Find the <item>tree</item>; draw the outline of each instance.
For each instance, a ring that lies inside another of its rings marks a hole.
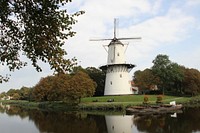
[[[64,44],[66,39],[75,35],[75,31],[72,31],[72,26],[78,21],[74,18],[84,13],[83,11],[79,11],[73,14],[68,14],[65,5],[72,0],[1,0],[0,3],[0,65],[8,66],[10,71],[14,71],[15,69],[19,69],[27,65],[27,62],[23,62],[21,59],[21,56],[25,56],[30,60],[37,71],[42,71],[42,69],[39,65],[37,61],[48,62],[51,68],[58,72],[65,72],[71,70],[71,68],[75,63],[76,59],[65,59],[64,57],[67,53],[62,47]],[[7,81],[7,77],[0,76],[0,82]]]
[[[134,79],[133,79],[135,84],[141,89],[144,90],[149,90],[152,85],[157,85],[159,82],[159,78],[157,77],[153,74],[151,69],[146,69],[143,71],[136,71],[134,74]]]
[[[79,71],[71,78],[70,83],[70,88],[67,89],[67,97],[75,103],[77,103],[77,99],[78,101],[79,104],[81,98],[91,96],[93,96],[95,91],[96,85],[96,84],[89,76],[89,75],[81,71]]]
[[[181,94],[183,93],[182,88],[182,84],[184,77],[184,72],[182,68],[184,67],[182,66],[181,66],[176,63],[171,63],[169,67],[168,66],[169,71],[169,75],[170,81],[168,85],[171,91],[177,93],[177,94]]]
[[[54,76],[49,76],[41,79],[38,84],[34,87],[33,91],[33,95],[36,101],[61,101],[70,103],[75,104],[79,102],[80,102],[80,98],[89,96],[93,96],[96,87],[96,83],[85,73],[81,71],[76,71],[78,72],[71,74],[73,75],[67,74],[62,74],[64,73],[58,74],[57,74]]]
[[[8,97],[7,96],[6,92],[2,92],[0,95],[0,99],[4,98]]]
[[[183,85],[183,89],[186,94],[189,94],[193,96],[194,95],[200,94],[200,73],[199,71],[195,69],[191,69],[185,68],[184,71],[184,76]]]
[[[24,86],[18,91],[20,92],[21,100],[30,100],[31,90],[32,92],[31,88],[27,87],[24,87]]]
[[[157,57],[153,60],[154,66],[153,64],[152,70],[153,74],[154,74],[160,78],[160,84],[158,84],[162,87],[163,91],[169,89],[167,90],[171,90],[173,87],[177,90],[181,90],[180,87],[181,86],[176,85],[179,84],[182,82],[183,78],[183,72],[180,66],[176,63],[174,63],[170,61],[168,56],[166,55],[157,55]]]
[[[54,76],[48,76],[46,77],[41,79],[38,84],[37,83],[33,90],[33,96],[36,101],[48,101],[48,97],[50,90],[54,89],[53,88],[54,80],[55,79]]]
[[[93,78],[93,81],[95,81],[97,85],[95,92],[94,96],[95,95],[96,96],[100,96],[104,95],[105,82],[106,74],[106,73],[101,70],[94,67],[89,67],[85,69],[87,74],[89,75],[92,80]]]
[[[19,93],[14,93],[12,97],[13,100],[19,100],[21,97]]]
[[[171,62],[169,59],[170,58],[166,55],[157,55],[155,59],[153,60],[153,64],[154,64],[152,68],[152,72],[157,76],[159,77],[161,82],[160,81],[160,85],[163,87],[166,87],[166,82],[170,81],[169,80],[169,71],[168,67],[170,66]]]

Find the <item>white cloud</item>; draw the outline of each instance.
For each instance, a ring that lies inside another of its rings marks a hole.
[[[186,3],[187,6],[199,6],[200,5],[200,1],[198,0],[188,0]]]

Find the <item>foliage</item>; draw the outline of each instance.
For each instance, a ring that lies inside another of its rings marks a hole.
[[[181,66],[180,66],[176,63],[174,63],[170,61],[168,56],[166,55],[158,55],[153,61],[154,65],[152,66],[152,70],[153,74],[159,77],[160,81],[158,85],[162,88],[164,94],[164,90],[167,91],[179,92],[181,91],[181,87],[180,85],[184,77],[183,70],[182,72]]]
[[[23,87],[20,89],[11,89],[6,92],[2,92],[0,95],[1,98],[8,99],[8,97],[9,95],[12,100],[30,100],[30,97],[32,89],[33,88]]]
[[[153,84],[154,85],[155,85],[159,83],[159,77],[157,77],[153,74],[151,69],[145,69],[144,71],[140,71],[140,70],[135,72],[134,75],[134,81],[135,85],[139,87],[141,91],[142,90],[149,90]]]
[[[144,99],[143,104],[148,104],[149,102],[149,97],[146,95],[144,95]]]
[[[78,72],[71,78],[70,83],[70,88],[68,88],[67,93],[67,97],[71,99],[70,100],[74,101],[78,100],[80,100],[77,102],[81,102],[80,101],[81,98],[86,97],[93,96],[95,91],[96,85],[96,83],[85,73],[81,71]]]
[[[176,63],[170,61],[168,56],[166,55],[157,55],[155,59],[153,61],[153,65],[151,69],[146,69],[143,71],[136,71],[134,74],[134,79],[133,79],[136,85],[137,86],[142,90],[148,90],[153,85],[158,85],[158,88],[164,92],[162,93],[169,93],[175,95],[195,95],[200,94],[200,73],[198,70],[194,69],[185,68],[184,66],[181,66]]]
[[[34,88],[33,92],[33,96],[36,101],[47,101],[48,99],[49,90],[50,92],[53,88],[54,82],[54,78],[53,76],[49,76],[45,78],[42,78],[39,82]]]
[[[104,72],[101,70],[94,67],[89,67],[85,69],[87,74],[89,75],[92,80],[93,78],[93,81],[95,81],[97,85],[96,90],[94,95],[97,96],[102,96],[104,95],[105,81],[106,76],[105,72]]]
[[[152,68],[152,72],[157,76],[160,78],[160,84],[159,84],[164,90],[164,88],[167,89],[172,88],[177,82],[181,82],[183,79],[183,73],[180,68],[178,64],[176,63],[174,63],[170,61],[168,56],[166,55],[158,55],[153,61],[154,64]]]
[[[94,82],[96,82],[97,85],[94,96],[100,96],[104,95],[105,81],[106,73],[104,72],[100,69],[93,67],[88,67],[85,69],[80,66],[76,66],[78,67],[74,67],[72,73],[70,74],[74,75],[76,72],[81,71],[87,73]]]
[[[74,18],[84,13],[83,11],[76,12],[72,14],[67,13],[66,4],[72,0],[52,0],[54,1],[44,0],[41,1],[37,0],[19,0],[15,1],[11,0],[1,0],[0,3],[0,61],[0,65],[7,65],[10,71],[14,71],[15,69],[19,69],[27,65],[27,62],[23,62],[21,59],[21,56],[25,56],[30,60],[37,71],[42,71],[42,69],[38,63],[39,60],[43,62],[48,62],[51,68],[58,72],[64,72],[69,71],[74,64],[76,59],[65,59],[64,57],[67,53],[62,47],[64,44],[66,39],[75,35],[75,31],[72,31],[72,26],[78,21]],[[7,77],[0,76],[0,81],[6,81]]]
[[[42,78],[39,82],[34,88],[33,91],[33,95],[36,101],[62,101],[67,102],[76,103],[80,102],[80,98],[89,96],[93,96],[96,87],[96,83],[85,73],[81,71],[76,71],[78,72],[71,74],[73,75],[67,74],[58,74],[54,76],[49,76],[45,78]]]
[[[198,70],[194,69],[189,69],[185,68],[184,71],[184,76],[183,85],[183,89],[186,94],[189,94],[193,96],[194,95],[200,94],[200,72]]]
[[[156,103],[162,103],[163,101],[163,96],[162,95],[158,95],[157,98]]]

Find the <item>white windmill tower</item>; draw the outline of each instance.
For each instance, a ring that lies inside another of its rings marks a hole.
[[[105,70],[106,72],[106,77],[105,86],[104,95],[122,95],[133,94],[133,89],[132,91],[131,83],[129,77],[129,73],[132,68],[136,66],[135,65],[126,63],[125,58],[125,54],[126,46],[119,40],[137,39],[141,39],[140,37],[136,38],[116,38],[116,18],[114,21],[114,38],[112,39],[106,39],[90,40],[93,41],[98,41],[111,40],[111,41],[108,46],[108,53],[107,64],[100,67],[100,69]]]

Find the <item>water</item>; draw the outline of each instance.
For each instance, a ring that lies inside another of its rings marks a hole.
[[[132,115],[123,115],[122,113],[118,115],[111,115],[107,113],[103,115],[98,115],[89,113],[77,112],[60,112],[33,110],[25,110],[21,108],[1,105],[0,108],[0,132],[3,133],[200,133],[200,108],[185,108],[182,113],[175,114],[155,115],[144,116]]]

